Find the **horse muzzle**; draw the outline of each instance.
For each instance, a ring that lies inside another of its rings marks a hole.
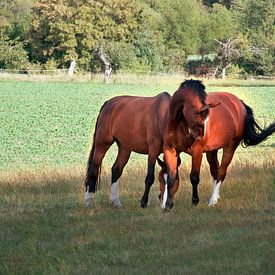
[[[174,205],[173,200],[171,199],[167,199],[164,210],[171,210]]]

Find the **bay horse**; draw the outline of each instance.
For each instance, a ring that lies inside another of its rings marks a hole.
[[[204,84],[197,80],[187,80],[181,84],[179,88],[172,97],[169,109],[169,116],[164,135],[164,157],[167,167],[168,178],[167,181],[167,199],[165,203],[165,209],[171,209],[173,206],[173,200],[172,189],[177,179],[177,160],[181,151],[192,155],[192,166],[190,176],[190,180],[193,186],[192,199],[192,203],[196,205],[199,203],[198,189],[199,179],[202,156],[205,151],[207,159],[210,166],[210,171],[213,178],[213,191],[208,205],[215,205],[219,198],[219,189],[226,176],[227,168],[231,161],[238,145],[242,142],[244,146],[251,146],[256,145],[263,141],[275,131],[275,123],[270,124],[267,128],[261,128],[255,120],[252,109],[237,97],[231,93],[221,92],[206,93]],[[224,149],[220,165],[217,154],[219,149]]]
[[[84,199],[86,206],[92,206],[92,193],[96,193],[101,164],[105,154],[112,144],[116,143],[118,147],[118,155],[112,167],[110,202],[116,207],[120,207],[121,203],[119,197],[119,180],[132,152],[148,155],[147,168],[147,174],[145,180],[145,190],[140,203],[143,208],[147,206],[150,189],[154,181],[154,175],[156,159],[162,153],[163,147],[163,135],[168,115],[168,110],[172,96],[165,92],[153,97],[121,96],[115,97],[105,102],[101,108],[97,120],[94,133],[93,142],[88,161],[85,183],[86,190]],[[174,187],[176,190],[177,183]]]

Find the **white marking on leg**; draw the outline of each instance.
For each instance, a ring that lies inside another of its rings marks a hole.
[[[204,124],[204,138],[206,135],[207,127],[209,120],[209,116],[205,119]]]
[[[161,208],[163,209],[165,208],[168,194],[168,183],[167,185],[168,174],[165,173],[164,176],[165,186],[165,190],[163,196],[162,205],[161,203]]]
[[[93,193],[89,192],[89,187],[87,187],[87,190],[84,195],[84,202],[86,207],[91,207],[92,205],[92,194]]]
[[[220,197],[219,192],[219,191],[222,181],[221,181],[217,183],[217,180],[214,180],[213,185],[213,191],[210,199],[208,205],[211,206],[215,205]]]
[[[121,203],[119,199],[119,178],[117,181],[112,183],[111,186],[110,202],[116,207],[119,208],[122,206]]]

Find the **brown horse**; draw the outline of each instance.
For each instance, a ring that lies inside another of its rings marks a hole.
[[[101,164],[105,154],[114,142],[118,145],[118,154],[115,162],[112,167],[111,191],[110,198],[111,202],[117,207],[121,206],[119,198],[119,179],[121,176],[124,168],[128,161],[132,151],[142,154],[147,154],[148,158],[147,175],[145,181],[145,189],[144,194],[141,200],[141,207],[145,208],[147,205],[150,188],[154,181],[154,174],[156,159],[162,153],[163,145],[163,135],[168,116],[168,109],[170,104],[171,96],[167,93],[162,93],[154,97],[144,97],[122,96],[115,97],[104,103],[98,116],[95,129],[93,143],[89,158],[85,182],[86,189],[85,198],[85,204],[89,207],[92,203],[92,195],[97,189],[97,183]]]
[[[186,152],[192,156],[192,167],[190,175],[190,179],[193,189],[192,201],[195,205],[199,203],[198,189],[200,170],[203,152],[206,152],[207,160],[210,166],[210,171],[213,178],[213,192],[208,205],[215,205],[219,197],[219,189],[226,176],[227,168],[233,157],[235,150],[242,141],[245,146],[256,145],[263,141],[275,131],[275,123],[271,124],[267,128],[263,129],[258,125],[254,118],[252,109],[232,94],[223,92],[212,93],[206,94],[204,85],[199,81],[193,80],[189,80],[184,82],[174,94],[171,101],[169,109],[169,116],[164,138],[164,156],[167,167],[168,176],[167,185],[168,193],[165,205],[165,209],[171,209],[173,205],[173,198],[172,189],[177,179],[177,160],[180,152]],[[217,151],[222,148],[223,150],[221,164],[218,163]]]

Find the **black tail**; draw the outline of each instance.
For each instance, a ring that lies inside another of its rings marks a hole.
[[[275,123],[270,124],[267,128],[261,128],[257,122],[255,120],[253,114],[253,110],[243,102],[242,102],[246,108],[247,114],[245,121],[245,126],[242,143],[244,147],[256,145],[265,140],[268,136],[272,135],[275,131]]]
[[[93,173],[92,169],[94,156],[95,146],[96,133],[98,126],[98,120],[101,112],[103,108],[107,102],[105,102],[101,108],[96,122],[95,129],[93,137],[93,143],[92,148],[90,152],[87,165],[87,169],[86,173],[85,182],[86,192],[88,187],[89,188],[89,192],[93,192],[94,193],[100,186],[101,164],[99,168],[98,176],[95,176]]]

